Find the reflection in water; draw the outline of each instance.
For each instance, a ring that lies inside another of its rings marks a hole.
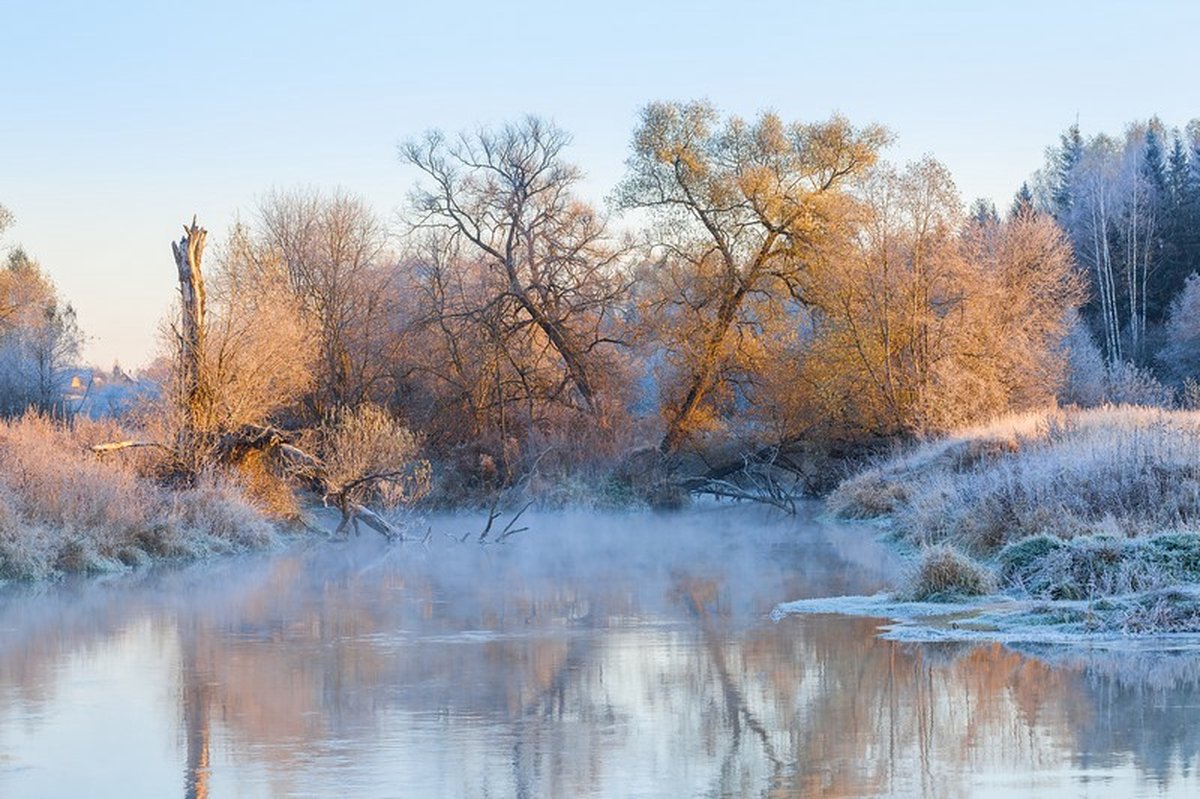
[[[517,542],[501,547],[388,547],[369,539],[120,580],[17,591],[0,597],[0,796],[398,796],[449,797],[1014,795],[1187,795],[1198,787],[1200,664],[1192,653],[1115,655],[1074,651],[1017,652],[997,646],[921,645],[879,640],[874,620],[839,616],[792,616],[773,624],[766,616],[779,600],[876,591],[895,578],[890,555],[859,528],[835,527],[739,507],[673,515],[542,515]],[[451,530],[473,522],[439,517],[434,527]]]

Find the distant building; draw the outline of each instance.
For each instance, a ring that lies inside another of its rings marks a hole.
[[[156,396],[159,390],[158,385],[151,380],[141,380],[131,376],[117,364],[109,372],[94,368],[70,368],[64,378],[66,388],[64,399],[69,413],[84,414],[92,418],[99,418],[120,416],[132,410],[139,400]]]

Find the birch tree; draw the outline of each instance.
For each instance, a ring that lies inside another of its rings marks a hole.
[[[1065,222],[1070,233],[1077,260],[1089,271],[1098,309],[1100,336],[1106,358],[1111,364],[1124,361],[1118,302],[1118,287],[1120,283],[1120,264],[1112,244],[1120,207],[1120,199],[1115,189],[1119,172],[1117,141],[1099,134],[1088,142],[1075,169],[1075,190]]]

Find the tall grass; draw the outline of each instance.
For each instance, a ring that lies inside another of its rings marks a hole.
[[[845,481],[828,499],[833,513],[848,518],[889,518],[903,538],[925,545],[948,541],[980,556],[992,553],[1012,541],[1040,533],[1066,538],[1093,533],[1127,537],[1200,527],[1200,412],[1126,406],[1081,410],[1053,410],[1014,416],[935,442],[924,444]]]
[[[0,578],[37,579],[64,573],[112,570],[158,558],[190,558],[263,546],[273,538],[272,528],[244,498],[240,489],[229,479],[216,473],[203,476],[193,487],[168,491],[140,472],[137,458],[109,457],[101,461],[87,445],[115,437],[112,430],[82,420],[73,431],[38,415],[31,414],[0,424]]]
[[[1010,417],[934,442],[921,444],[844,482],[829,498],[829,509],[845,518],[886,518],[900,538],[927,551],[910,593],[938,594],[947,591],[945,574],[971,575],[971,569],[951,557],[949,547],[991,563],[1001,588],[1041,599],[1082,599],[1163,591],[1182,584],[1200,584],[1200,412],[1131,406],[1109,406],[1090,410],[1056,409]],[[1171,616],[1162,629],[1178,629],[1193,616],[1165,615],[1157,598],[1144,623]],[[950,564],[954,569],[929,572],[929,565]],[[951,592],[966,593],[959,584]]]

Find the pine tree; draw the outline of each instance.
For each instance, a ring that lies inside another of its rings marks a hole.
[[[999,223],[999,217],[994,203],[988,199],[980,197],[975,200],[972,204],[969,213],[969,218],[972,223],[983,226]]]
[[[1189,167],[1187,153],[1178,130],[1173,136],[1171,150],[1167,157],[1167,180],[1168,192],[1173,204],[1178,205],[1182,202],[1188,177],[1188,171]]]
[[[1054,217],[1061,223],[1066,217],[1071,208],[1073,199],[1072,192],[1073,176],[1075,169],[1082,157],[1084,144],[1077,121],[1069,127],[1060,137],[1060,146],[1054,158],[1054,172],[1052,196]]]
[[[1021,219],[1036,213],[1033,196],[1027,182],[1025,182],[1016,193],[1009,212],[1009,220]]]
[[[1177,287],[1177,291],[1182,290],[1183,282],[1192,272],[1200,272],[1200,138],[1197,138],[1190,149],[1187,167],[1180,185],[1179,210],[1179,224],[1182,229],[1179,238],[1181,250],[1181,267],[1182,277]]]
[[[1136,247],[1132,257],[1145,260],[1138,268],[1144,272],[1143,278],[1145,295],[1141,298],[1144,321],[1157,322],[1163,319],[1169,307],[1173,292],[1170,285],[1169,241],[1171,222],[1171,200],[1161,135],[1162,125],[1158,118],[1152,118],[1147,126],[1138,167],[1138,185],[1134,190],[1141,196],[1138,212],[1145,222],[1131,220],[1130,224],[1142,228],[1136,235],[1145,236],[1144,255],[1139,256]]]
[[[1140,175],[1149,188],[1155,200],[1160,201],[1168,195],[1168,184],[1162,143],[1160,134],[1161,124],[1156,118],[1151,120],[1146,130],[1144,146],[1139,171]]]
[[[1197,241],[1194,229],[1196,210],[1196,198],[1193,189],[1193,176],[1185,147],[1180,136],[1176,131],[1167,157],[1166,174],[1166,194],[1163,212],[1162,234],[1163,242],[1161,263],[1155,284],[1155,293],[1161,308],[1169,307],[1182,289],[1187,276],[1193,271]]]

